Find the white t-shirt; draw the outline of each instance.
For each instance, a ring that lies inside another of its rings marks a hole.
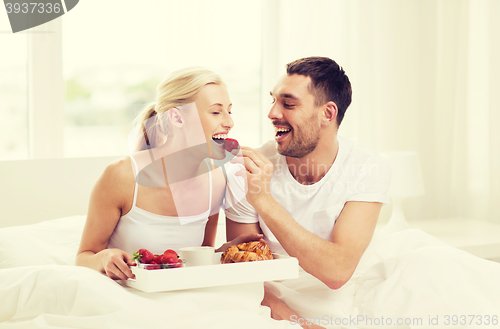
[[[285,156],[281,156],[277,151],[275,141],[270,141],[257,149],[264,154],[274,165],[274,170],[270,185],[271,193],[274,198],[302,227],[326,240],[331,241],[333,228],[336,221],[346,202],[355,201],[389,203],[387,192],[389,186],[391,173],[389,163],[376,152],[365,149],[356,145],[356,141],[338,136],[339,150],[335,161],[323,178],[319,181],[311,185],[302,185],[294,179],[288,168]],[[242,196],[245,192],[245,180],[239,176],[228,175],[230,189],[225,197],[241,201],[228,207],[225,212],[227,218],[236,222],[245,223],[252,223],[259,222],[266,241],[273,252],[284,253],[283,249],[278,241],[252,206]],[[307,170],[305,166],[297,170]]]

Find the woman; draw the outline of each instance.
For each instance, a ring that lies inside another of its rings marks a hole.
[[[222,170],[206,159],[222,160],[227,155],[222,142],[234,125],[231,115],[231,103],[225,86],[219,76],[207,70],[195,68],[190,68],[175,72],[157,87],[156,102],[147,106],[138,117],[131,142],[134,146],[130,157],[120,159],[108,165],[94,187],[91,195],[87,219],[76,259],[76,265],[89,267],[102,272],[114,279],[125,279],[135,277],[128,266],[136,265],[131,254],[142,247],[154,253],[162,253],[167,249],[176,249],[187,246],[214,246],[219,210],[223,202],[226,183]],[[228,245],[261,238],[261,235],[239,236],[219,249],[224,250]]]

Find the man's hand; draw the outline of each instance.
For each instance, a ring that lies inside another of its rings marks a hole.
[[[247,186],[247,201],[255,208],[260,201],[267,197],[271,196],[270,191],[270,183],[273,171],[273,164],[260,152],[248,147],[241,147],[241,152],[238,153],[238,156],[232,159],[230,163],[239,163],[244,165],[246,169],[246,176],[244,172],[238,172],[237,175],[246,177]]]

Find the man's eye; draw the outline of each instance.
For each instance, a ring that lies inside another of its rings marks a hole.
[[[284,107],[286,108],[290,108],[294,107],[294,104],[292,104],[284,103]]]
[[[212,112],[212,114],[213,114],[217,115],[221,113],[219,112]]]

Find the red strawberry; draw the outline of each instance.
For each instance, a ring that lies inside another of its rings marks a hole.
[[[174,268],[179,268],[183,266],[183,261],[181,259],[177,259],[177,262],[173,264],[171,264],[171,267]]]
[[[153,259],[153,254],[149,251],[146,249],[139,249],[138,251],[133,254],[134,255],[133,259],[136,260],[137,260],[141,263],[145,264],[149,264]]]
[[[229,152],[234,151],[232,150],[237,149],[239,148],[239,144],[237,140],[231,138],[228,138],[224,139],[224,146],[226,151]]]
[[[172,264],[177,263],[178,258],[177,257],[176,255],[168,254],[163,256],[164,264]]]
[[[163,255],[159,255],[155,254],[153,260],[156,264],[163,264],[162,259]]]
[[[172,256],[178,257],[178,255],[174,250],[170,249],[169,249],[165,251],[164,254],[165,256],[170,255],[174,255]]]

